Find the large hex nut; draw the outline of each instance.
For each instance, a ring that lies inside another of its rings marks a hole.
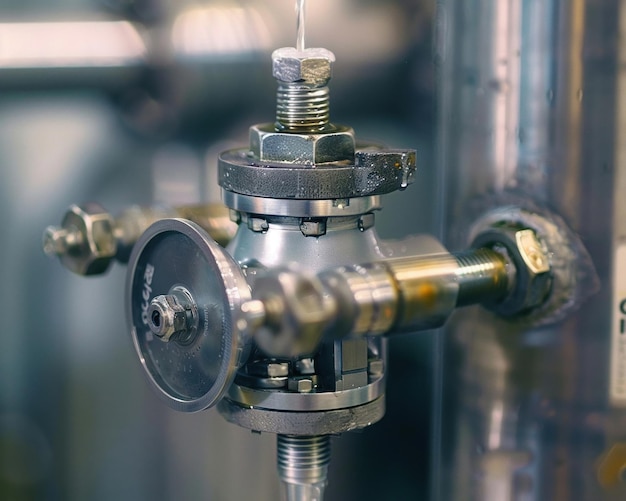
[[[354,162],[355,148],[354,130],[343,126],[334,126],[334,130],[327,132],[314,134],[308,133],[285,133],[276,131],[273,124],[254,125],[250,129],[250,150],[255,157],[266,162],[287,163],[305,165],[312,165],[345,161]]]
[[[512,222],[500,222],[492,225],[477,235],[472,244],[474,248],[488,247],[505,254],[514,267],[514,277],[513,286],[505,299],[495,304],[487,306],[498,314],[505,316],[510,316],[524,313],[543,304],[550,294],[552,282],[552,276],[549,255],[534,230]]]
[[[103,273],[109,266],[116,253],[117,244],[114,235],[114,219],[103,207],[95,203],[90,203],[79,206],[73,204],[66,213],[62,222],[62,228],[71,232],[78,236],[74,244],[70,246],[59,256],[63,264],[72,271],[81,275],[90,275]]]
[[[264,304],[264,315],[263,322],[257,325],[254,334],[258,347],[269,355],[284,358],[293,358],[314,354],[326,328],[335,317],[337,304],[325,294],[321,284],[313,277],[306,277],[292,271],[280,269],[256,279],[253,285],[253,298]]]
[[[273,76],[280,81],[288,83],[302,82],[302,83],[314,86],[325,85],[330,79],[332,75],[332,65],[335,60],[334,54],[326,49],[318,48],[311,48],[300,51],[294,48],[288,47],[275,50],[272,55],[273,67]]]

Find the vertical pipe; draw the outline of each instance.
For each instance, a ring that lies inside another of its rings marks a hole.
[[[626,270],[626,227],[623,221],[626,178],[624,87],[626,70],[623,66],[626,23],[625,0],[440,0],[440,109],[439,168],[443,170],[445,206],[443,221],[447,243],[452,248],[464,247],[471,222],[484,210],[507,203],[553,208],[578,234],[591,255],[602,284],[601,291],[567,319],[550,327],[532,329],[519,323],[504,322],[476,309],[457,313],[445,335],[444,415],[453,417],[444,423],[441,467],[438,472],[440,499],[543,500],[623,499],[626,491],[618,471],[626,465],[614,451],[626,440],[626,401],[610,397],[626,371],[626,343],[618,336],[622,318],[619,308],[626,288],[616,271]]]

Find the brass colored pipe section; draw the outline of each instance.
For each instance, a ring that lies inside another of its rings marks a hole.
[[[503,255],[490,249],[482,248],[455,254],[440,254],[398,259],[385,262],[387,268],[392,275],[399,293],[399,305],[394,330],[425,329],[439,327],[444,323],[455,308],[467,305],[496,302],[505,297],[510,289],[513,277],[508,274],[513,271]]]

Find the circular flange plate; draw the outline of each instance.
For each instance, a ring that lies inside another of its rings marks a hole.
[[[152,385],[169,406],[177,410],[189,412],[203,410],[216,404],[228,389],[240,364],[244,359],[250,344],[237,326],[241,304],[250,299],[250,289],[241,270],[235,261],[195,223],[180,219],[165,219],[157,222],[148,228],[135,245],[129,261],[126,285],[127,316],[135,349]],[[193,338],[182,343],[173,340],[166,342],[153,335],[149,327],[147,315],[148,306],[155,296],[167,294],[175,287],[182,287],[188,290],[194,300],[198,312],[197,325]]]

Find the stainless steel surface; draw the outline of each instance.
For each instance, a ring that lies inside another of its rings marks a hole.
[[[80,206],[72,205],[64,216],[61,228],[49,226],[45,231],[43,241],[44,251],[49,255],[58,255],[64,265],[75,273],[83,275],[99,274],[106,271],[116,253],[116,243],[114,235],[114,220],[99,204],[91,203]]]
[[[1,223],[9,239],[2,262],[3,298],[17,313],[35,300],[46,308],[44,315],[19,315],[19,323],[9,318],[7,326],[28,334],[9,338],[2,349],[3,410],[19,411],[44,432],[53,455],[38,484],[53,499],[216,499],[277,498],[273,464],[255,460],[272,452],[274,442],[221,422],[215,413],[180,416],[159,405],[141,382],[140,369],[117,334],[125,331],[118,317],[110,313],[119,307],[120,267],[102,281],[82,284],[41,261],[35,242],[45,222],[73,199],[100,199],[116,210],[129,203],[151,203],[151,162],[164,146],[175,142],[190,150],[199,161],[220,138],[233,136],[263,113],[263,86],[247,48],[257,34],[250,22],[265,5],[249,5],[241,12],[242,2],[217,2],[187,9],[181,2],[175,8],[188,10],[179,20],[172,43],[187,50],[187,58],[213,49],[210,66],[181,65],[169,71],[178,84],[172,94],[194,107],[195,116],[170,115],[169,126],[182,125],[172,137],[172,127],[155,141],[143,142],[141,138],[125,134],[115,111],[133,112],[137,93],[142,123],[150,125],[163,110],[157,99],[143,99],[143,87],[118,96],[113,111],[100,95],[81,96],[73,90],[42,95],[2,94],[0,120],[3,161],[20,168],[2,170],[0,205],[13,217]],[[392,2],[382,5],[320,0],[311,6],[313,15],[323,9],[323,30],[312,29],[313,38],[321,36],[349,58],[341,57],[337,114],[360,126],[364,134],[402,145],[415,141],[415,119],[411,107],[428,99],[424,93],[418,101],[405,99],[415,81],[412,61],[421,56],[412,49],[416,37],[428,37],[416,15],[423,16],[424,9]],[[403,442],[424,434],[425,427],[407,426],[407,407],[419,409],[417,399],[404,404],[395,423],[341,440],[336,453],[350,463],[350,471],[338,471],[327,494],[331,500],[358,497],[365,487],[351,472],[373,472],[360,449],[368,443],[391,444],[386,438],[404,428]],[[370,475],[366,494],[377,498],[396,497],[422,489],[422,451],[383,465],[397,472],[393,484],[384,473]],[[409,199],[383,217],[383,229],[390,237],[417,230],[430,220],[428,189],[420,188],[422,203]],[[263,11],[262,21],[273,20],[272,37],[289,31],[277,5]],[[401,359],[420,355],[423,343],[404,339],[394,343]],[[404,373],[402,381],[418,393],[427,370],[422,365]],[[47,90],[60,74],[70,83],[69,72],[39,72],[34,80]],[[180,175],[187,165],[171,158],[171,191],[186,181]],[[364,117],[357,109],[366,101],[372,117]],[[29,6],[12,0],[8,3],[25,12]],[[78,5],[80,1],[61,1],[62,9]],[[135,10],[147,3],[142,2],[122,3]],[[426,107],[417,120],[428,121],[429,113]],[[426,83],[429,71],[419,73],[418,80]],[[386,98],[381,92],[383,88],[394,89]],[[427,146],[419,155],[428,160]],[[31,332],[39,342],[28,342]],[[365,74],[369,84],[360,85]],[[202,187],[210,182],[200,177]]]
[[[320,239],[303,238],[299,224],[284,224],[269,222],[265,232],[256,232],[241,224],[237,233],[226,249],[240,264],[255,260],[269,268],[287,266],[292,263],[306,263],[308,271],[314,272],[330,266],[337,266],[350,263],[354,259],[363,262],[375,260],[382,257],[381,243],[374,228],[361,232],[358,227],[358,218],[329,218],[326,227],[326,234]]]
[[[335,60],[334,54],[326,49],[318,48],[312,48],[304,49],[287,47],[275,50],[272,55],[273,75],[278,81],[278,86],[276,102],[276,129],[289,132],[307,132],[312,133],[328,129],[330,118],[329,90],[327,85],[331,77],[333,64]]]
[[[277,439],[277,460],[279,476],[281,480],[283,489],[283,500],[288,501],[321,501],[324,497],[324,492],[327,482],[328,464],[330,460],[330,436],[292,436],[278,434]]]
[[[167,219],[153,224],[138,241],[129,260],[126,289],[127,317],[136,351],[151,386],[166,403],[177,410],[189,412],[203,410],[216,404],[229,388],[238,369],[246,359],[250,345],[239,324],[241,304],[250,299],[249,287],[240,268],[224,250],[220,247],[196,224],[182,219]],[[151,315],[155,310],[154,298],[164,294],[171,295],[181,286],[188,290],[188,305],[192,300],[197,306],[197,328],[192,330],[187,323],[183,338],[179,335],[173,342],[164,343],[154,336],[155,322]]]
[[[197,305],[191,293],[185,288],[181,286],[176,286],[171,289],[169,294],[157,296],[153,298],[147,311],[148,326],[153,334],[165,342],[172,340],[183,343],[189,342],[195,336],[198,324],[198,316]]]
[[[263,390],[241,386],[234,383],[230,388],[227,395],[229,399],[243,406],[257,409],[278,410],[287,412],[310,411],[321,411],[346,408],[362,405],[378,398],[384,393],[385,379],[381,375],[375,377],[364,386],[331,392],[319,392],[307,394],[280,392],[268,392]]]
[[[323,271],[316,276],[298,271],[298,267],[260,271],[255,275],[252,287],[253,300],[243,305],[247,331],[266,355],[285,358],[304,357],[314,354],[323,340],[396,333],[408,330],[425,330],[443,325],[456,307],[480,303],[502,315],[523,317],[531,311],[533,322],[543,321],[554,312],[549,308],[543,309],[551,294],[560,297],[561,291],[552,291],[552,267],[549,260],[567,262],[558,250],[540,243],[534,231],[520,226],[511,226],[511,222],[505,219],[478,233],[474,243],[485,247],[456,254],[442,253],[390,258],[373,263],[345,266]],[[367,369],[365,362],[360,369]]]
[[[195,222],[208,232],[211,237],[224,247],[235,234],[238,225],[231,221],[228,209],[220,204],[195,205],[174,207],[157,206],[149,207],[134,206],[125,210],[115,218],[98,204],[90,203],[82,206],[72,205],[67,211],[60,227],[49,226],[44,232],[43,243],[44,252],[49,255],[56,255],[66,267],[77,274],[88,275],[102,274],[108,270],[111,263],[114,259],[126,264],[134,245],[146,229],[152,224],[160,219],[181,217]]]
[[[345,199],[323,200],[277,199],[245,195],[223,190],[223,200],[225,205],[237,211],[254,214],[269,214],[277,216],[302,217],[338,217],[360,215],[382,208],[380,196],[374,196]]]
[[[329,319],[337,315],[337,304],[333,299],[325,296],[321,283],[287,269],[280,268],[267,271],[254,279],[253,300],[262,302],[264,306],[264,319],[255,328],[255,341],[262,351],[275,357],[287,359],[315,355]]]
[[[580,271],[568,274],[555,265],[555,278],[569,294],[555,299],[570,313],[564,318],[556,312],[551,324],[529,325],[523,321],[501,322],[486,313],[468,311],[457,314],[447,332],[444,359],[444,410],[436,419],[444,419],[438,499],[623,500],[626,485],[614,475],[609,483],[602,483],[602,458],[624,439],[626,413],[621,403],[610,400],[617,380],[610,366],[623,367],[623,356],[619,349],[619,302],[623,297],[623,275],[617,273],[623,261],[623,183],[624,176],[623,65],[626,4],[622,0],[526,1],[477,0],[441,2],[438,59],[440,63],[441,121],[439,146],[442,189],[447,201],[442,223],[450,247],[467,243],[470,221],[495,206],[514,205],[533,212],[548,208],[559,214],[587,249],[599,276],[599,290],[588,267],[584,274],[579,245],[561,245],[564,252],[575,255]]]

